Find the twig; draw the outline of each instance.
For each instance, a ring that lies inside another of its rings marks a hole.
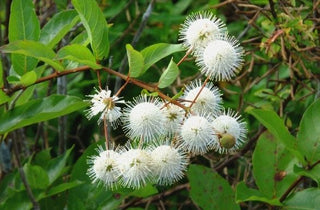
[[[31,189],[29,184],[26,178],[26,176],[22,166],[21,167],[21,163],[18,149],[17,142],[17,136],[16,132],[18,131],[14,131],[13,133],[12,131],[13,137],[13,143],[14,151],[16,158],[16,159],[18,166],[18,170],[22,181],[26,190],[27,194],[33,205],[33,208],[36,210],[40,210],[40,208],[39,204],[36,200]]]
[[[131,44],[134,47],[136,45],[140,38],[148,20],[152,12],[155,1],[156,0],[151,0],[145,12],[142,17],[142,20],[137,31],[134,36],[132,41]],[[121,64],[118,70],[122,74],[124,70],[127,66],[127,55],[125,55],[121,62]],[[121,80],[118,78],[117,77],[115,83],[114,88],[114,92],[117,92],[121,85]]]

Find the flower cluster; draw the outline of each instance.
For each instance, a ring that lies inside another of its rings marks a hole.
[[[187,167],[190,157],[197,155],[202,155],[209,151],[213,151],[223,154],[234,152],[244,144],[247,130],[245,123],[236,112],[229,109],[225,110],[223,106],[222,93],[209,79],[228,80],[235,74],[242,62],[242,50],[235,38],[230,37],[223,22],[206,11],[205,13],[196,13],[188,17],[182,27],[180,34],[181,39],[188,52],[195,56],[201,70],[207,77],[207,81],[196,80],[186,85],[184,94],[173,103],[157,97],[142,95],[127,103],[116,96],[111,96],[111,91],[99,90],[93,95],[89,95],[91,106],[87,112],[88,119],[100,114],[99,121],[103,120],[110,123],[114,126],[121,124],[124,132],[130,142],[125,146],[119,146],[115,149],[108,149],[98,148],[98,154],[89,158],[90,167],[88,173],[93,182],[102,183],[108,188],[113,189],[119,186],[127,187],[136,189],[146,185],[146,183],[152,183],[160,185],[169,185],[181,179]],[[119,106],[124,103],[124,108]]]
[[[183,41],[183,45],[191,52],[195,55],[197,63],[202,73],[211,79],[220,80],[230,80],[236,73],[241,66],[243,61],[243,50],[236,38],[229,35],[225,26],[220,19],[214,16],[209,12],[199,12],[191,15],[186,19],[180,31],[180,40]]]

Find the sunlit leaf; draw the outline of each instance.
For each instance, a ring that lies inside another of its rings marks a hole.
[[[93,53],[98,60],[108,56],[109,51],[108,28],[107,23],[100,8],[95,0],[71,0],[72,3],[78,13],[83,24],[87,32],[91,45]]]
[[[126,47],[128,59],[129,69],[130,77],[134,77],[133,78],[141,76],[143,71],[144,65],[144,59],[141,53],[137,51],[129,44],[127,44]]]
[[[39,40],[40,30],[40,24],[35,12],[34,6],[32,0],[13,0],[11,6],[10,16],[9,21],[9,32],[8,37],[10,43],[19,40],[35,40],[35,41]],[[26,55],[20,55],[14,54],[11,56],[12,60],[12,64],[15,72],[21,75],[35,68],[37,64],[37,59],[31,58]]]
[[[40,33],[40,42],[51,48],[52,48],[65,36],[80,19],[76,11],[74,10],[66,10],[68,11],[63,11],[56,14],[52,17],[42,29]]]
[[[54,52],[49,48],[43,44],[39,42],[34,41],[26,40],[23,41],[19,40],[0,47],[0,51],[1,51],[5,53],[19,54],[28,56],[36,58],[47,63],[57,70],[61,70],[60,71],[64,69],[62,65],[58,62],[54,60],[56,56]]]
[[[0,135],[22,127],[43,121],[44,121],[59,117],[70,113],[83,108],[88,104],[78,97],[61,95],[53,95],[40,99],[32,100],[22,105],[18,106],[14,109],[2,114],[0,117]]]
[[[167,68],[162,74],[159,80],[158,88],[163,88],[167,87],[173,83],[179,74],[179,69],[175,62],[171,59],[171,60]]]

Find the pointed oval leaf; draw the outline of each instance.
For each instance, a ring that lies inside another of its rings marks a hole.
[[[255,178],[256,183],[261,193],[263,193],[268,199],[279,198],[298,177],[298,175],[293,172],[294,165],[298,163],[297,159],[293,156],[279,140],[269,133],[266,132],[260,136],[254,151],[252,163],[253,163],[253,174]]]
[[[133,78],[141,76],[143,71],[144,65],[144,60],[142,54],[134,49],[130,44],[127,44],[126,46],[128,61],[129,65],[129,69],[130,77],[134,77]]]
[[[274,136],[275,137],[285,145],[289,151],[303,163],[305,162],[305,161],[302,155],[298,150],[296,144],[296,139],[290,134],[288,130],[285,126],[283,120],[273,111],[269,110],[255,109],[250,109],[252,110],[248,110],[248,113],[252,115],[262,124],[267,128],[269,132],[271,132]]]
[[[76,11],[74,10],[69,10],[67,11],[63,11],[56,14],[52,17],[42,29],[40,33],[40,42],[51,48],[52,48],[65,36],[80,19]]]
[[[309,163],[312,164],[317,161],[320,160],[320,100],[318,100],[312,104],[304,113],[300,123],[300,127],[299,131],[297,135],[297,141],[299,150],[306,158]]]
[[[9,23],[9,35],[8,33],[9,42],[13,42],[19,40],[35,40],[35,41],[39,40],[40,30],[40,26],[39,21],[35,13],[34,6],[31,0],[13,0],[11,6],[10,16]],[[35,68],[37,64],[37,59],[31,58],[25,55],[18,55],[14,54],[12,57],[12,64],[15,72],[21,75]]]
[[[235,198],[234,193],[231,187],[228,182],[224,179],[217,173],[212,171],[212,169],[198,165],[190,165],[187,174],[188,178],[190,182],[190,196],[195,203],[204,209],[241,209],[235,202]]]
[[[284,201],[285,207],[283,208],[290,210],[295,210],[299,209],[304,210],[312,210],[319,209],[320,197],[320,189],[318,188],[311,188],[301,191],[297,192]]]
[[[47,174],[45,170],[39,166],[32,165],[28,163],[24,165],[23,169],[25,173],[27,181],[31,188],[40,189],[46,189],[49,185],[49,179]]]
[[[87,32],[91,45],[91,47],[95,56],[98,60],[108,56],[109,51],[108,28],[107,23],[100,8],[95,0],[72,0],[72,4],[73,4],[80,17],[81,21],[83,24]]]
[[[0,51],[4,52],[5,53],[20,54],[36,58],[50,65],[55,69],[61,71],[65,68],[58,62],[54,60],[53,60],[56,56],[53,50],[52,50],[43,44],[39,42],[28,40],[19,40],[0,47]]]
[[[185,50],[181,44],[173,44],[163,43],[159,43],[150,46],[142,50],[141,53],[143,55],[145,63],[144,70],[144,72],[148,69],[155,63],[163,58],[176,52],[184,51]]]
[[[25,85],[23,86],[28,86],[36,82],[37,78],[37,73],[36,75],[35,71],[30,71],[21,76],[20,80],[20,84]]]
[[[162,74],[159,80],[158,88],[163,88],[167,87],[173,83],[179,74],[179,69],[175,62],[171,59],[171,60],[167,68]]]
[[[236,191],[236,199],[237,203],[238,203],[246,201],[259,201],[267,203],[271,205],[280,206],[282,206],[281,202],[276,198],[271,199],[267,198],[264,194],[257,190],[256,189],[248,188],[244,182],[240,182],[237,186]]]
[[[87,47],[77,44],[71,44],[73,45],[69,45],[62,48],[58,51],[57,56],[58,59],[65,59],[78,62],[78,63],[85,64],[89,66],[94,69],[98,69],[102,67],[101,66],[97,64],[95,58],[91,52]]]
[[[36,123],[56,118],[65,115],[83,108],[88,104],[79,98],[74,96],[56,95],[52,95],[41,99],[32,100],[19,106],[16,106],[14,109],[2,114],[0,117],[0,135],[22,127]]]

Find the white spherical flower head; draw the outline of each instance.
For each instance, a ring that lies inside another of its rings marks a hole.
[[[149,101],[147,97],[140,97],[134,100],[134,102],[129,104],[125,110],[123,118],[124,128],[125,131],[130,138],[143,138],[143,140],[147,142],[159,136],[164,134],[166,130],[165,131],[164,124],[166,119],[164,114],[161,110],[162,103],[160,103],[158,99],[154,99]]]
[[[146,183],[150,178],[152,174],[151,171],[151,158],[149,154],[146,150],[138,149],[128,149],[130,150],[123,152],[117,160],[117,169],[121,177],[121,181],[125,187],[128,187],[136,189],[141,187],[145,185]]]
[[[101,147],[97,150],[99,151],[99,155],[90,157],[87,162],[91,165],[88,170],[88,174],[91,179],[94,183],[102,183],[109,189],[113,189],[115,188],[118,181],[118,177],[119,175],[116,169],[116,160],[119,156],[120,155],[116,152],[112,150],[103,150]]]
[[[183,45],[190,50],[196,51],[200,48],[206,46],[209,41],[214,40],[218,36],[225,33],[226,29],[225,25],[221,20],[217,18],[210,12],[197,12],[199,13],[192,14],[187,17],[185,21],[182,25],[180,32],[180,36],[179,40],[183,41]]]
[[[124,100],[116,96],[111,96],[111,91],[109,90],[103,90],[97,91],[99,90],[95,89],[96,94],[88,96],[92,98],[89,100],[91,104],[90,108],[86,111],[86,115],[88,119],[90,119],[94,116],[100,113],[101,113],[98,123],[105,119],[109,122],[110,122],[113,127],[117,127],[121,115],[121,108],[117,106],[116,105],[116,104],[125,103]]]
[[[222,109],[222,101],[221,94],[218,88],[213,85],[213,84],[209,82],[205,85],[203,89],[202,88],[202,83],[200,80],[196,80],[198,81],[193,82],[189,85],[186,86],[186,90],[183,99],[187,101],[183,103],[186,106],[190,106],[193,100],[197,97],[197,98],[194,104],[193,104],[190,111],[196,114],[206,113],[215,114],[221,111]],[[201,91],[200,95],[199,93]],[[198,98],[197,96],[199,94]]]
[[[229,109],[228,112],[221,115],[214,119],[212,123],[213,129],[217,132],[218,136],[218,141],[216,142],[215,149],[220,153],[225,153],[232,152],[239,148],[244,142],[245,137],[247,132],[246,127],[246,123],[240,120],[240,116],[236,115],[238,114],[231,111]]]
[[[206,118],[202,116],[197,115],[195,116],[191,116],[185,120],[184,124],[182,125],[180,133],[181,137],[181,147],[186,151],[190,152],[195,155],[202,154],[206,153],[215,143],[216,140],[217,142],[217,137],[210,123]]]
[[[201,72],[212,79],[221,80],[230,80],[234,76],[235,76],[237,72],[240,68],[243,62],[243,50],[240,46],[238,42],[235,38],[231,38],[224,36],[219,39],[212,41],[198,53],[196,61],[201,68]]]
[[[170,146],[168,145],[162,145],[153,149],[151,153],[152,159],[153,172],[156,178],[159,185],[169,185],[181,179],[183,176],[186,169],[188,160],[186,155],[178,149]]]
[[[178,106],[173,104],[168,104],[170,105],[165,106],[162,110],[166,118],[164,126],[167,131],[168,135],[174,135],[177,131],[184,118],[185,112],[182,108]]]

